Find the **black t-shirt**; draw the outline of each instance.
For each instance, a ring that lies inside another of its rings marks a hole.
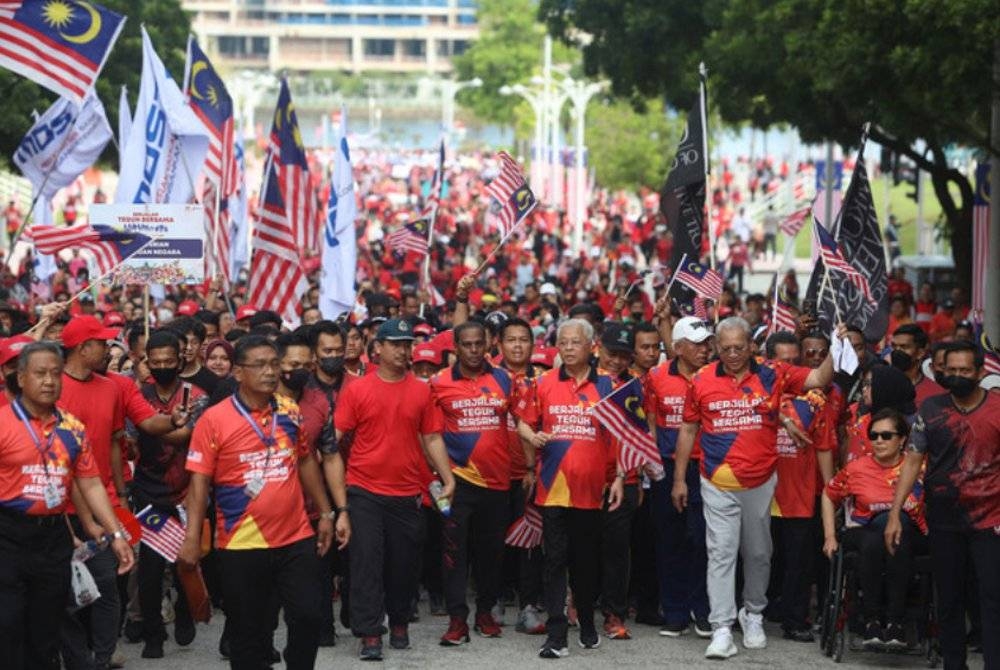
[[[182,381],[190,383],[200,388],[207,396],[212,396],[220,380],[219,377],[203,366],[194,374],[189,376],[181,376]]]
[[[1000,394],[986,392],[983,401],[971,410],[963,412],[956,407],[950,394],[931,396],[921,405],[911,436],[913,449],[928,456],[924,481],[927,522],[932,533],[934,529],[957,531],[972,529],[1000,531]]]

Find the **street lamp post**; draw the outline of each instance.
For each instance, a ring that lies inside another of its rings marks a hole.
[[[567,76],[560,84],[562,89],[573,105],[573,110],[576,122],[575,127],[575,180],[573,204],[574,228],[573,247],[574,253],[578,254],[582,248],[583,224],[585,219],[586,205],[585,195],[586,179],[584,159],[585,143],[585,118],[587,104],[591,98],[605,88],[606,82],[589,83],[585,81],[577,81]]]
[[[470,80],[464,81],[456,81],[448,79],[442,80],[441,84],[442,106],[442,131],[450,136],[454,129],[455,105],[455,97],[459,91],[468,88],[477,88],[483,86],[483,81],[477,77]]]
[[[531,158],[530,173],[529,179],[532,189],[540,198],[544,198],[544,174],[542,156],[545,150],[544,124],[545,106],[541,97],[521,84],[501,86],[499,93],[504,96],[519,95],[529,103],[535,115],[534,140],[534,152]]]

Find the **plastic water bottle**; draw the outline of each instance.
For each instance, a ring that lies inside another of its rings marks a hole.
[[[98,543],[95,539],[89,539],[74,550],[73,558],[78,561],[85,562],[97,554],[102,547],[102,543]]]
[[[433,480],[429,486],[429,492],[441,514],[446,517],[450,516],[451,511],[451,507],[449,499],[443,495],[443,486],[441,482],[437,480]]]

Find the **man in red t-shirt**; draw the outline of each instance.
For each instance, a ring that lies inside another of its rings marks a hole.
[[[423,533],[420,499],[425,484],[424,463],[428,459],[443,483],[443,497],[451,500],[455,484],[442,435],[443,424],[435,411],[429,385],[416,379],[408,369],[414,335],[408,321],[395,318],[382,322],[376,333],[375,351],[381,361],[377,369],[345,386],[337,402],[334,419],[338,444],[349,434],[353,434],[347,465],[348,504],[352,520],[353,535],[350,550],[350,617],[353,634],[361,639],[360,657],[365,660],[382,659],[383,611],[389,615],[390,645],[395,649],[409,648],[408,624],[418,580],[420,547]]]
[[[529,471],[525,478],[525,490],[536,489],[535,502],[541,508],[543,521],[545,599],[548,613],[547,638],[539,653],[541,658],[559,658],[568,655],[568,623],[564,608],[566,593],[566,570],[570,571],[580,627],[580,643],[586,648],[595,648],[600,641],[594,623],[594,605],[600,586],[601,511],[607,488],[607,463],[614,455],[612,439],[589,410],[612,391],[612,378],[598,373],[589,361],[595,332],[588,321],[571,318],[561,324],[557,332],[557,346],[564,365],[544,373],[538,380],[531,397],[520,398],[515,411],[519,419],[518,430],[526,444]],[[620,505],[626,473],[618,472],[608,494],[608,509],[613,511]],[[534,456],[540,450],[540,459]]]
[[[334,534],[330,505],[297,403],[277,393],[280,365],[276,346],[264,336],[246,335],[238,341],[234,355],[234,375],[238,385],[236,393],[205,411],[194,428],[185,466],[191,474],[187,501],[188,527],[177,561],[195,566],[200,558],[201,533],[210,487],[214,489],[217,520],[215,538],[226,609],[231,665],[238,668],[263,667],[269,658],[273,620],[272,597],[276,596],[284,610],[289,632],[285,656],[288,667],[314,667],[320,632],[319,558],[328,551]],[[318,508],[321,517],[315,534],[306,514],[303,490]]]
[[[436,374],[430,382],[435,408],[443,425],[443,435],[456,485],[451,513],[443,525],[443,555],[444,593],[450,619],[449,628],[440,641],[445,647],[469,642],[468,613],[465,585],[468,579],[468,555],[471,548],[476,589],[475,629],[484,637],[501,637],[502,631],[491,612],[499,597],[503,562],[496,559],[503,553],[510,482],[511,455],[508,444],[507,419],[513,387],[511,376],[504,369],[494,367],[486,361],[487,335],[485,325],[476,321],[467,321],[454,329],[458,363]]]
[[[751,327],[739,316],[723,320],[716,329],[720,362],[706,366],[695,375],[684,408],[684,420],[678,436],[672,497],[676,508],[685,508],[689,492],[683,476],[698,433],[703,454],[701,465],[701,490],[707,527],[709,614],[714,634],[705,656],[724,660],[738,653],[730,630],[738,615],[746,649],[766,647],[763,619],[771,560],[770,507],[776,482],[778,409],[783,396],[788,393],[798,395],[809,389],[825,387],[832,379],[832,362],[829,355],[816,370],[774,362],[759,363],[752,358]],[[737,555],[743,556],[744,585],[743,594],[744,608],[737,614],[735,603],[735,572]]]

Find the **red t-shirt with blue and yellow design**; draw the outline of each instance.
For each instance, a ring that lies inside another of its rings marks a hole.
[[[441,416],[444,426],[442,435],[451,463],[453,474],[476,486],[497,490],[510,490],[511,457],[508,439],[508,414],[513,384],[511,377],[504,369],[484,363],[484,372],[473,378],[464,378],[457,364],[436,374],[430,381],[435,409]]]
[[[655,417],[656,427],[656,440],[661,456],[666,459],[675,457],[677,437],[683,421],[685,404],[691,382],[680,373],[676,358],[658,365],[649,371],[645,385],[646,398],[645,407],[647,414]],[[702,457],[699,437],[696,437],[690,457],[691,461],[699,461]]]
[[[804,384],[811,370],[779,361],[758,361],[751,359],[748,371],[740,381],[726,372],[721,362],[706,365],[693,378],[684,411],[684,422],[700,424],[700,443],[702,450],[701,475],[723,490],[743,490],[763,485],[775,471],[777,463],[777,436],[779,403],[785,394],[800,395],[804,390]]]
[[[305,510],[302,491],[298,476],[298,460],[312,456],[310,438],[301,428],[301,415],[297,404],[289,398],[276,394],[263,410],[244,408],[266,438],[273,436],[274,444],[268,447],[237,407],[238,393],[206,410],[196,424],[191,438],[186,464],[187,470],[210,477],[215,490],[217,517],[216,545],[218,549],[241,550],[283,547],[313,535]],[[257,478],[263,478],[263,487],[254,498],[247,486]]]
[[[891,466],[883,466],[875,458],[872,453],[852,460],[831,479],[824,489],[824,494],[838,507],[844,499],[849,497],[853,499],[853,508],[851,512],[851,520],[861,525],[867,525],[875,515],[891,510],[894,497],[896,484],[899,480],[903,459]],[[927,526],[923,509],[923,484],[919,479],[904,502],[903,509],[917,525],[923,533],[927,534]]]
[[[35,443],[12,403],[0,408],[0,508],[33,516],[45,516],[63,513],[66,509],[73,477],[99,477],[100,473],[84,431],[84,426],[70,412],[56,411],[45,423],[23,411],[40,443],[40,448]],[[57,497],[56,504],[50,508],[46,503],[45,490],[50,484],[54,486]]]
[[[518,402],[515,412],[520,419],[535,429],[550,434],[553,438],[542,448],[536,464],[537,482],[535,503],[540,506],[601,509],[606,483],[606,467],[609,458],[615,455],[612,439],[589,411],[597,402],[612,391],[612,380],[592,369],[580,384],[561,367],[545,372],[539,377],[531,395],[522,397]]]

